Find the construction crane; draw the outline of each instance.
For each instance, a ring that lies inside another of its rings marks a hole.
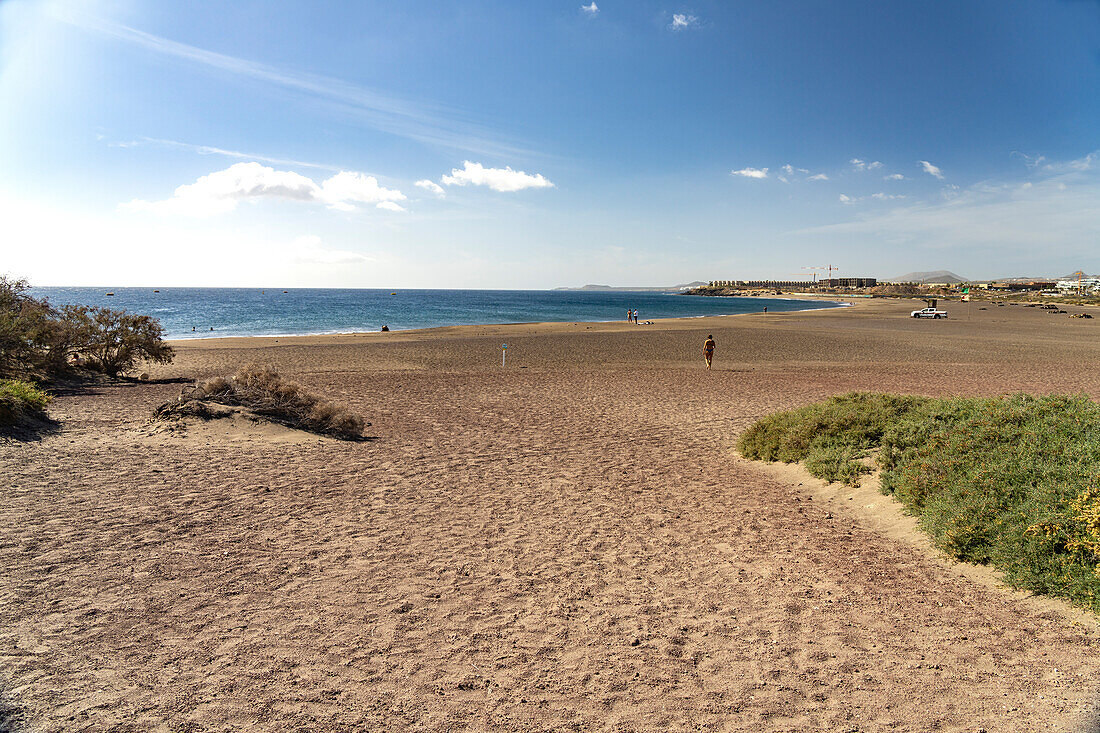
[[[817,270],[826,270],[826,267],[803,267],[802,270],[809,270],[813,271],[813,279],[816,284],[817,278]]]
[[[1079,270],[1070,275],[1070,277],[1076,277],[1078,282],[1078,294],[1083,296],[1082,278],[1087,277],[1086,273]]]
[[[814,281],[816,284],[817,278],[817,270],[825,270],[828,274],[828,279],[832,279],[831,272],[840,270],[839,266],[827,265],[818,267],[814,266],[803,267],[802,270],[810,270],[814,271]]]

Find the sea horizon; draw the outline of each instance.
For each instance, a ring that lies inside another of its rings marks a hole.
[[[219,288],[127,287],[123,288],[36,286],[30,292],[57,305],[75,304],[108,307],[158,318],[168,339],[188,339],[234,337],[282,337],[337,334],[379,331],[384,326],[393,331],[472,325],[497,325],[549,322],[610,322],[626,320],[626,309],[639,311],[639,320],[736,315],[760,311],[783,312],[844,307],[838,302],[782,298],[735,297],[725,298],[689,296],[677,291],[636,291],[339,288]]]

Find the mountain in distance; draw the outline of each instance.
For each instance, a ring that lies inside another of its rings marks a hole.
[[[917,272],[910,273],[900,276],[886,279],[885,282],[916,283],[946,283],[950,284],[968,282],[970,281],[947,270],[941,270],[937,271]]]
[[[565,291],[631,291],[636,292],[640,291],[651,292],[673,292],[687,290],[708,285],[708,282],[698,281],[686,284],[682,284],[666,287],[642,287],[628,286],[624,287],[595,284],[590,284],[580,287],[562,287],[554,288],[554,290]]]

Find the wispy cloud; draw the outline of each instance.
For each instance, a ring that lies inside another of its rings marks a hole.
[[[1057,252],[1064,256],[1078,257],[1091,254],[1096,231],[1100,231],[1100,176],[1087,157],[1051,165],[1056,172],[1034,181],[984,182],[966,188],[948,187],[942,192],[949,195],[888,208],[862,211],[854,220],[801,230],[797,233],[849,243],[861,239],[879,244],[968,249],[976,252],[985,251],[1042,261],[1043,253]],[[872,198],[884,201],[892,198],[889,194],[873,194]],[[842,203],[852,203],[854,199],[841,195]]]
[[[414,185],[435,194],[439,196],[445,196],[445,190],[441,186],[430,180],[426,179],[415,181]]]
[[[769,168],[760,169],[749,167],[743,168],[743,169],[731,171],[731,175],[755,179],[762,179],[767,178]]]
[[[541,174],[530,174],[507,167],[503,168],[486,168],[479,163],[464,161],[464,169],[452,169],[451,174],[442,176],[441,181],[444,185],[468,186],[466,185],[485,186],[499,192],[514,192],[530,188],[550,188],[555,186]]]
[[[171,198],[158,201],[134,200],[119,206],[122,211],[144,211],[159,214],[205,217],[234,211],[241,200],[275,199],[322,203],[332,210],[354,211],[357,204],[373,204],[379,208],[404,211],[394,202],[405,200],[406,196],[398,190],[381,187],[375,177],[356,172],[342,171],[319,184],[307,177],[291,171],[279,171],[256,162],[234,164],[227,169],[202,176],[193,183],[179,186]]]
[[[340,167],[330,165],[292,159],[275,157],[220,148],[211,146],[191,144],[186,142],[146,137],[142,137],[136,140],[108,143],[108,147],[127,148],[151,145],[188,150],[203,155],[218,155],[237,159],[253,161],[260,161],[268,163],[333,171],[340,171]]]
[[[65,14],[59,11],[57,17],[76,26],[158,53],[239,77],[253,80],[303,96],[313,108],[321,104],[336,112],[353,115],[377,130],[427,144],[484,154],[521,154],[530,152],[502,140],[500,135],[467,119],[464,112],[434,104],[407,100],[331,77],[284,69],[208,50],[169,39],[118,23],[78,13]]]
[[[895,173],[884,176],[883,180],[891,181],[895,181],[906,180],[906,176],[898,173]]]
[[[1010,155],[1014,157],[1018,157],[1022,159],[1027,167],[1031,169],[1035,169],[1040,167],[1047,161],[1044,155],[1036,155],[1032,156],[1018,151],[1013,151]]]
[[[668,28],[674,31],[682,31],[699,25],[699,18],[694,15],[688,14],[674,13]]]
[[[879,161],[868,162],[859,158],[853,158],[849,162],[856,171],[872,170],[876,170],[883,167],[883,163]]]
[[[789,183],[792,179],[796,181],[826,181],[830,180],[828,175],[824,173],[811,174],[809,169],[794,166],[788,163],[779,168],[784,173],[775,177],[783,183]],[[741,171],[733,171],[732,174],[737,175],[745,175],[751,177],[767,177],[765,176],[754,176],[750,173],[758,169],[746,168]],[[770,169],[767,168],[759,169],[765,173]]]
[[[937,178],[942,180],[944,177],[940,168],[926,160],[918,161],[918,162],[924,172]]]
[[[598,5],[594,1],[587,5],[583,5],[579,8],[583,13],[589,16],[594,16],[598,14],[599,10]]]
[[[854,197],[844,194],[840,194],[839,199],[840,203],[848,205],[863,201],[870,199],[876,201],[898,200],[908,198],[904,195],[898,194],[889,194],[882,192],[878,192],[865,196]]]
[[[292,248],[294,264],[340,265],[366,263],[374,259],[357,252],[346,250],[333,249],[325,247],[320,237],[316,235],[305,235],[295,238]]]

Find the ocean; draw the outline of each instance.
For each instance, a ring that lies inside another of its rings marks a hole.
[[[627,308],[639,311],[639,320],[761,312],[765,306],[772,312],[838,307],[838,303],[775,298],[705,297],[643,291],[392,290],[358,289],[162,288],[115,288],[111,297],[104,288],[38,287],[31,290],[36,297],[47,297],[53,305],[79,304],[111,307],[158,318],[170,339],[237,336],[272,336],[377,331],[385,324],[392,331],[446,326],[536,322],[625,321]]]

